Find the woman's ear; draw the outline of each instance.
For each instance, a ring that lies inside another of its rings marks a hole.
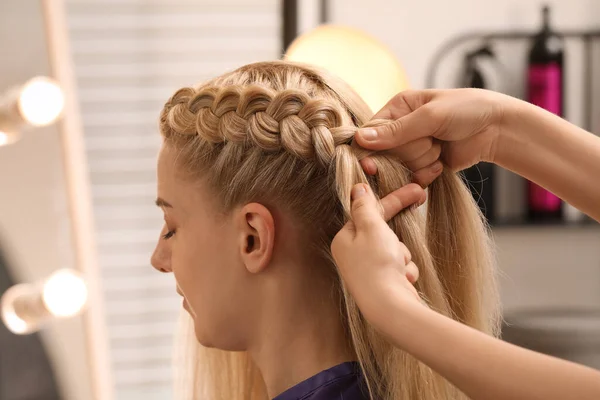
[[[238,213],[239,241],[239,251],[244,264],[247,270],[252,273],[258,273],[264,270],[268,266],[271,261],[274,247],[275,229],[274,219],[270,211],[262,205],[257,203],[251,203],[244,206]]]

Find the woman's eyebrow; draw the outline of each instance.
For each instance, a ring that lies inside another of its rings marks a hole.
[[[173,206],[162,198],[158,197],[155,202],[156,206],[163,208],[173,208]]]

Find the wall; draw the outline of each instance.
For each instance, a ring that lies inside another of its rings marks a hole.
[[[362,1],[358,0],[334,0],[332,4],[332,22],[350,25],[364,30],[386,43],[403,63],[414,88],[424,88],[426,83],[426,72],[434,54],[449,38],[474,30],[491,31],[517,29],[535,31],[541,23],[541,1],[505,0],[492,1],[462,0],[395,1],[385,0]],[[564,227],[517,227],[496,229],[494,234],[498,248],[498,257],[504,275],[502,279],[502,293],[506,311],[535,306],[600,306],[600,251],[599,247],[600,229],[596,226],[590,228]],[[558,29],[575,29],[600,28],[600,2],[593,0],[556,0],[543,2],[552,6],[552,23]],[[575,40],[568,40],[567,47],[569,59],[567,67],[566,118],[577,124],[584,124],[581,97],[582,45]],[[492,80],[493,88],[518,96],[523,96],[523,75],[527,42],[495,46],[504,69],[511,79],[505,84]],[[440,66],[436,82],[437,87],[451,87],[455,85],[463,50],[477,46],[478,42],[472,42],[450,55]],[[502,190],[502,213],[520,212],[517,205],[522,194],[515,190],[514,177],[504,172],[501,180],[513,190]]]
[[[507,30],[514,29],[537,30],[541,23],[541,5],[546,4],[551,5],[553,25],[558,29],[581,29],[600,27],[600,3],[594,0],[549,0],[544,2],[537,0],[500,0],[496,1],[458,0],[449,1],[439,0],[429,0],[420,2],[377,0],[366,2],[358,0],[332,0],[332,22],[348,24],[361,28],[374,35],[388,45],[400,59],[405,67],[414,87],[421,88],[425,86],[425,72],[434,51],[451,37],[473,30]],[[513,56],[506,64],[519,63],[519,57]]]
[[[68,236],[68,224],[61,159],[59,132],[55,126],[26,132],[22,141],[10,146],[0,148],[0,242],[16,280],[29,282],[43,279],[58,268],[72,266],[72,253]],[[5,56],[0,64],[0,92],[33,76],[49,74],[49,67],[40,2],[36,0],[2,0],[0,4],[0,46]],[[92,399],[85,348],[85,339],[81,317],[54,323],[41,333],[50,356],[65,400],[75,400]]]

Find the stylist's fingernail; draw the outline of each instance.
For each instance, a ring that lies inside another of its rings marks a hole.
[[[354,201],[355,200],[365,195],[366,193],[366,188],[364,184],[358,184],[354,186],[351,193],[351,197]]]
[[[371,141],[376,139],[377,137],[377,131],[374,129],[369,128],[359,129],[359,133],[362,137],[364,139],[368,141]]]
[[[442,171],[443,167],[442,163],[438,161],[432,165],[431,170],[433,173],[437,173],[441,171]]]
[[[375,175],[377,172],[377,167],[373,160],[369,158],[366,158],[362,160],[361,159],[360,163],[364,171],[367,175]]]

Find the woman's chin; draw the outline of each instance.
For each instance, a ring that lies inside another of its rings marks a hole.
[[[206,326],[201,326],[194,320],[194,331],[197,342],[202,346],[208,348],[215,348],[220,349],[219,342],[214,340],[215,336],[210,332],[206,328]]]
[[[195,323],[195,336],[198,343],[205,348],[209,348],[227,351],[246,351],[247,349],[240,342],[240,341],[222,334],[220,335],[207,332],[206,329],[202,329]]]
[[[213,342],[208,340],[203,336],[202,336],[196,332],[196,338],[199,344],[204,347],[209,348],[216,348],[213,343]]]

